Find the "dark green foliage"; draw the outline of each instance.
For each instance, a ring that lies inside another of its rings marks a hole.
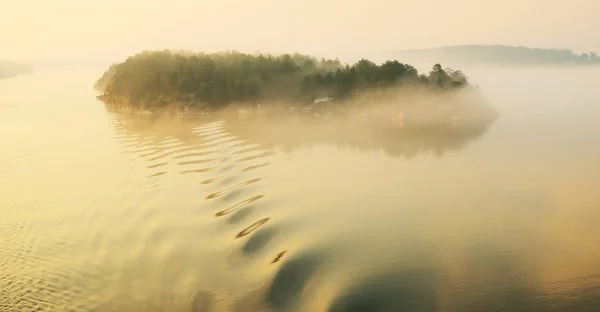
[[[109,69],[104,72],[100,79],[97,80],[94,86],[95,89],[101,91],[105,89],[108,84],[110,79],[111,79],[114,74],[118,64],[114,64],[109,67]]]
[[[342,64],[337,60],[320,60],[300,54],[268,55],[252,55],[234,52],[207,54],[176,53],[169,51],[146,51],[130,57],[125,61],[111,66],[96,83],[95,87],[103,92],[98,98],[108,104],[123,105],[149,109],[161,108],[174,103],[191,106],[216,108],[234,102],[273,101],[283,101],[291,103],[310,101],[316,97],[329,96],[344,98],[358,91],[375,88],[383,88],[406,84],[448,89],[467,85],[467,79],[460,71],[444,70],[438,64],[428,76],[419,75],[415,67],[395,61],[388,61],[380,65],[364,59],[351,66]]]

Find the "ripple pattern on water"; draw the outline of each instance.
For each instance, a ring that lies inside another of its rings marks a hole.
[[[156,180],[153,185],[166,185],[174,181],[184,178],[195,183],[195,189],[206,194],[198,198],[198,205],[207,207],[195,211],[194,219],[215,224],[220,230],[211,234],[215,240],[229,239],[231,244],[235,244],[235,240],[249,237],[238,249],[246,255],[256,254],[265,249],[270,241],[281,232],[271,227],[265,231],[259,230],[268,222],[273,223],[272,219],[259,203],[267,197],[260,190],[260,184],[269,176],[264,174],[270,163],[269,156],[273,155],[272,151],[261,149],[259,144],[250,143],[228,132],[226,121],[220,120],[191,128],[192,137],[187,137],[185,141],[180,140],[177,136],[165,137],[158,133],[149,132],[131,135],[126,123],[122,126],[115,125],[115,137],[121,146],[123,155],[129,155],[134,168],[142,171],[141,175],[149,179]],[[145,213],[128,216],[136,221],[131,228],[152,238],[155,247],[165,246],[166,257],[179,244],[171,239],[179,230],[171,228],[175,224],[165,225],[164,215],[153,208]],[[193,311],[200,309],[216,309],[219,305],[213,295],[201,290],[196,290],[189,304]],[[99,308],[121,311],[136,301],[126,293]],[[263,265],[272,265],[282,260],[287,251],[275,250],[264,254]],[[139,248],[128,251],[134,259],[142,259],[150,256],[149,249]],[[231,248],[226,245],[221,247],[225,253]],[[252,210],[252,218],[241,218],[249,215]],[[150,298],[138,302],[150,302]],[[213,218],[205,220],[203,216]]]

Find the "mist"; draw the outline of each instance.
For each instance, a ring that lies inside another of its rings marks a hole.
[[[600,182],[598,105],[597,68],[461,68],[499,116],[483,125],[453,127],[446,125],[401,125],[392,119],[405,101],[427,111],[469,103],[469,93],[437,98],[439,94],[425,93],[415,98],[401,89],[386,90],[389,103],[375,100],[382,94],[364,94],[351,98],[348,106],[362,106],[367,113],[385,112],[374,122],[365,121],[362,115],[300,114],[240,111],[236,105],[201,118],[140,116],[107,111],[91,87],[103,70],[44,71],[2,80],[0,91],[0,120],[1,144],[11,147],[0,152],[2,196],[0,228],[6,238],[0,249],[3,277],[0,288],[12,295],[0,303],[14,310],[30,310],[31,305],[52,311],[57,305],[93,310],[129,311],[139,306],[168,311],[202,309],[245,311],[324,311],[342,308],[350,312],[379,305],[407,311],[488,311],[494,309],[532,311],[583,311],[596,305],[598,284],[598,194],[595,187]]]
[[[177,0],[116,1],[30,0],[3,3],[0,15],[0,79],[0,116],[0,311],[195,311],[270,312],[339,311],[476,312],[499,311],[547,312],[596,311],[600,303],[600,143],[600,113],[597,57],[600,2],[589,0],[558,2],[533,0],[484,2],[472,0],[413,2],[373,1]],[[251,54],[309,54],[307,65],[239,58],[217,64],[207,59],[178,62],[176,57],[135,59],[113,78],[108,67],[141,52],[166,50],[200,53],[235,51]],[[484,62],[473,62],[469,50],[459,56],[398,52],[458,45],[487,45],[526,46],[535,58],[514,57],[510,48]],[[385,71],[368,64],[360,74],[350,65],[364,58],[379,64],[396,59]]]
[[[292,53],[298,52],[352,60],[363,57],[367,54],[396,49],[413,49],[458,44],[502,44],[554,48],[569,48],[579,51],[599,51],[600,47],[593,30],[600,28],[600,23],[593,12],[599,11],[598,3],[591,0],[575,0],[568,3],[540,3],[534,0],[497,2],[484,4],[471,0],[460,0],[451,4],[441,1],[408,4],[385,0],[351,3],[336,0],[280,3],[272,0],[254,1],[252,5],[238,0],[216,1],[129,1],[125,3],[114,0],[100,2],[54,1],[30,0],[5,4],[0,22],[0,57],[17,61],[119,60],[144,49],[182,49],[211,52],[229,49],[250,52]]]

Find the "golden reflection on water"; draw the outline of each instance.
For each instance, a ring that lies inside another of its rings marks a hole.
[[[88,90],[78,73],[66,73],[58,77],[49,74],[12,81],[7,89],[0,85],[0,103],[18,100],[22,107],[1,108],[0,129],[14,134],[2,137],[1,171],[0,186],[5,192],[0,200],[0,311],[250,311],[596,311],[600,298],[599,196],[600,174],[595,147],[575,144],[564,135],[568,128],[558,128],[553,143],[536,137],[546,132],[533,129],[516,138],[511,131],[521,126],[510,114],[493,125],[470,128],[391,128],[386,125],[358,125],[354,122],[267,118],[247,119],[226,115],[195,119],[138,117],[105,112],[93,99],[93,92],[57,92],[67,80],[75,90]],[[539,146],[515,146],[528,138]],[[58,106],[58,111],[46,110],[48,103]],[[553,153],[530,153],[534,148],[540,152],[555,149]],[[40,90],[38,94],[28,92],[32,87]],[[26,126],[14,120],[29,121]]]

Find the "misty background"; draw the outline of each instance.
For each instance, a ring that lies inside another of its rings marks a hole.
[[[477,312],[482,311],[600,311],[600,192],[600,145],[599,66],[481,66],[475,69],[443,61],[441,65],[463,70],[500,117],[487,127],[453,131],[446,128],[418,129],[363,125],[360,116],[345,123],[315,118],[294,123],[287,119],[231,116],[171,119],[111,112],[97,99],[93,84],[109,66],[143,50],[167,49],[211,52],[231,49],[242,52],[301,53],[351,62],[363,56],[379,63],[385,51],[469,44],[523,45],[534,48],[570,49],[578,53],[600,51],[598,0],[548,1],[534,0],[506,1],[402,1],[132,0],[5,0],[0,3],[0,59],[33,66],[34,73],[0,81],[0,230],[0,311],[132,311],[145,309],[157,311],[362,311],[364,306],[399,311]],[[427,74],[434,62],[421,62],[398,58]]]
[[[276,53],[299,52],[325,57],[338,57],[343,61],[350,61],[379,51],[420,48],[464,44],[494,44],[521,45],[543,48],[568,48],[578,52],[599,51],[600,45],[597,34],[600,27],[597,13],[600,8],[600,2],[592,0],[574,0],[567,2],[534,0],[490,1],[467,0],[393,1],[386,0],[354,1],[332,0],[328,1],[222,0],[122,1],[27,0],[3,2],[0,14],[0,58],[32,64],[51,62],[97,63],[102,65],[120,60],[141,50],[152,49],[183,49],[209,52],[228,49],[249,52],[263,51]]]

